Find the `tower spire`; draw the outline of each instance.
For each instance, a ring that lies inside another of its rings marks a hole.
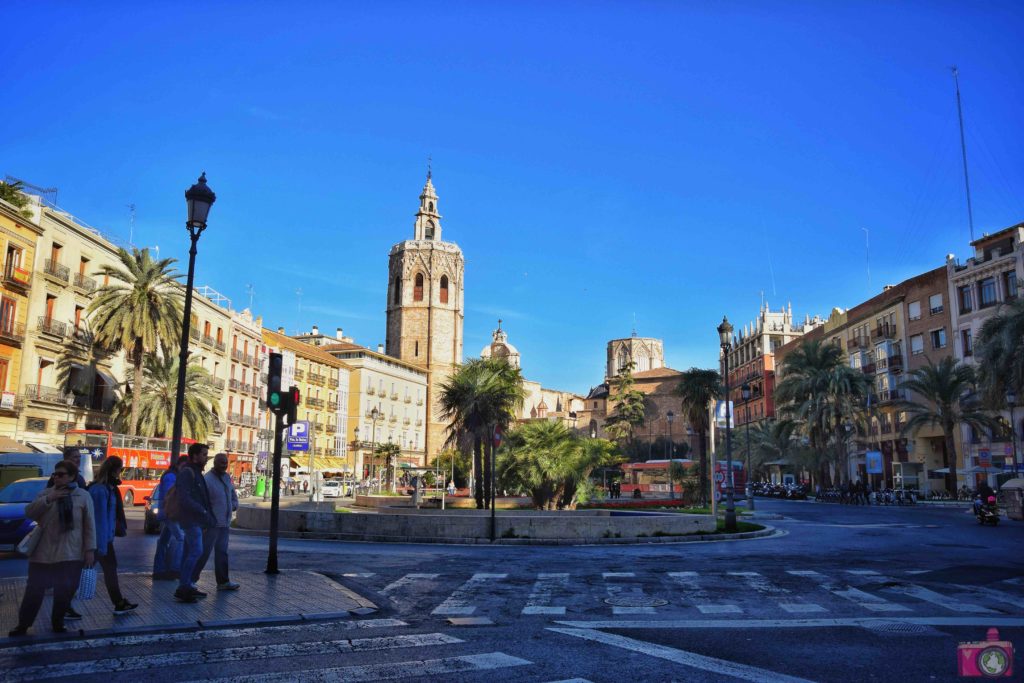
[[[420,196],[420,206],[418,211],[415,215],[414,234],[414,240],[441,241],[441,217],[437,209],[438,197],[432,183],[432,172],[430,156],[428,159],[428,169],[426,181]]]

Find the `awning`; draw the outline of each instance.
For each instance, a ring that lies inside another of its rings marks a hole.
[[[344,472],[350,470],[347,459],[342,457],[320,456],[314,457],[314,468],[322,472]]]
[[[49,443],[38,441],[26,441],[27,445],[36,452],[43,453],[62,453],[62,447],[56,446]]]
[[[32,448],[5,436],[0,436],[0,452],[9,453],[29,453],[34,452]]]

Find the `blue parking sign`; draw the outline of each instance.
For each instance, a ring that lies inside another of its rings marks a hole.
[[[309,451],[309,421],[298,421],[289,427],[286,438],[287,451]]]

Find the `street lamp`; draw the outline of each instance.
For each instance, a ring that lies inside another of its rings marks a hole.
[[[672,470],[674,451],[674,443],[672,439],[672,426],[675,416],[674,412],[670,410],[666,413],[666,417],[668,424],[669,431],[668,460],[668,474],[670,499],[674,499],[674,483],[672,475]]]
[[[748,383],[745,381],[741,388],[741,393],[745,408],[745,429],[746,451],[746,474],[747,474],[745,487],[748,509],[754,511],[754,502],[751,477],[752,473],[751,466],[749,433],[750,415],[749,408],[747,404],[751,396],[751,389]]]
[[[377,484],[377,491],[379,494],[380,490],[379,481],[377,477],[375,444],[376,434],[376,424],[381,414],[377,407],[375,407],[370,411],[370,416],[372,425],[371,436],[371,476]]]
[[[395,468],[397,464],[392,453],[393,441],[393,435],[389,434],[388,439],[388,448],[385,465],[386,469],[386,474],[390,481],[390,488],[392,493],[396,493],[396,473]]]
[[[184,407],[184,398],[190,329],[195,263],[197,251],[197,242],[207,225],[207,219],[209,211],[216,199],[214,192],[208,187],[204,171],[198,181],[184,193],[187,204],[187,218],[186,225],[191,241],[180,345],[178,375],[175,401],[170,462],[176,462],[181,452],[182,427]]]
[[[727,468],[729,473],[726,494],[725,530],[729,532],[735,532],[737,528],[734,500],[734,482],[732,462],[731,439],[731,414],[729,398],[730,389],[729,384],[729,352],[733,330],[733,326],[728,322],[727,317],[723,316],[723,321],[717,328],[724,361],[724,383],[726,435],[726,450]]]
[[[1015,475],[1019,473],[1017,443],[1014,411],[1017,400],[1017,396],[1015,390],[1011,388],[1006,390],[1006,401],[1010,411],[1010,432],[1013,449],[1014,467],[1014,471]]]

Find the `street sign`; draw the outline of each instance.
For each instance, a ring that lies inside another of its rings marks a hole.
[[[725,478],[725,477],[724,473],[719,471],[715,473],[714,477],[716,482],[723,482]]]
[[[869,474],[883,474],[883,464],[881,451],[866,451],[866,472]]]
[[[309,421],[299,421],[289,426],[287,437],[287,449],[290,451],[309,451]]]
[[[715,419],[717,427],[725,429],[726,424],[726,414],[727,410],[725,401],[717,401],[715,405]],[[733,408],[733,402],[729,400],[728,405],[729,427],[735,428],[735,412]]]
[[[988,468],[992,467],[992,460],[991,451],[987,449],[980,449],[978,453],[978,466],[984,468]]]

